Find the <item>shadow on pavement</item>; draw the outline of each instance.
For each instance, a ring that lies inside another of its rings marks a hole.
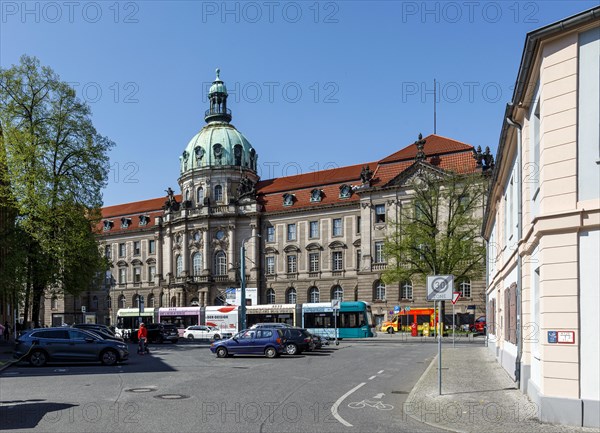
[[[52,422],[53,417],[60,418],[60,414],[48,415],[48,414],[61,411],[76,406],[75,404],[52,403],[40,403],[42,402],[27,403],[27,400],[22,403],[14,404],[11,402],[2,402],[2,406],[0,406],[0,418],[2,421],[2,430],[29,429],[34,429],[44,417],[48,416],[46,420]],[[32,402],[37,400],[28,400]]]

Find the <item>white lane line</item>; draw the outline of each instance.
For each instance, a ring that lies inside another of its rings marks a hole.
[[[343,395],[335,402],[331,408],[331,412],[332,414],[339,422],[348,427],[352,427],[353,425],[344,420],[340,415],[339,415],[337,410],[339,406],[343,401],[345,399],[351,394],[367,383],[362,382],[358,385]]]
[[[385,370],[381,370],[376,374],[382,374],[384,371]]]
[[[368,379],[370,380],[374,380],[372,379],[376,378],[376,375],[372,376]]]

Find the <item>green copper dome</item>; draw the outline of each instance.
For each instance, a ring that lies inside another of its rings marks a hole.
[[[227,91],[226,87],[224,83],[220,78],[220,69],[216,68],[216,78],[209,90],[209,94],[220,93],[227,95]]]
[[[228,166],[235,166],[245,168],[256,171],[258,155],[248,140],[233,126],[226,122],[211,122],[191,139],[180,158],[180,169],[182,174],[193,169],[210,168]]]

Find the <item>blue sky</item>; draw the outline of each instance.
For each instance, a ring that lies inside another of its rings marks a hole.
[[[167,186],[177,190],[178,158],[190,139],[203,127],[207,90],[218,66],[229,90],[234,125],[248,138],[259,154],[259,174],[264,179],[377,160],[413,142],[419,133],[433,133],[433,79],[438,80],[437,133],[469,144],[496,149],[505,104],[510,100],[527,32],[597,5],[597,1],[441,1],[248,1],[240,2],[204,1],[83,1],[29,2],[1,0],[0,5],[0,65],[5,68],[17,62],[22,54],[34,55],[57,72],[63,80],[73,83],[81,97],[90,103],[97,131],[117,142],[111,156],[110,178],[104,193],[105,206],[163,196]]]

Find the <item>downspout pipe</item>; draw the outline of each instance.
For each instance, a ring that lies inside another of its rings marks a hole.
[[[517,271],[516,314],[517,322],[516,327],[517,349],[517,356],[515,362],[515,380],[519,389],[521,388],[521,364],[523,348],[522,333],[522,310],[521,306],[522,294],[522,259],[520,253],[520,249],[518,246],[517,251]],[[523,216],[522,207],[522,125],[507,116],[506,119],[507,124],[517,129],[517,172],[518,179],[517,186],[518,214],[517,241],[519,246],[522,239]]]

